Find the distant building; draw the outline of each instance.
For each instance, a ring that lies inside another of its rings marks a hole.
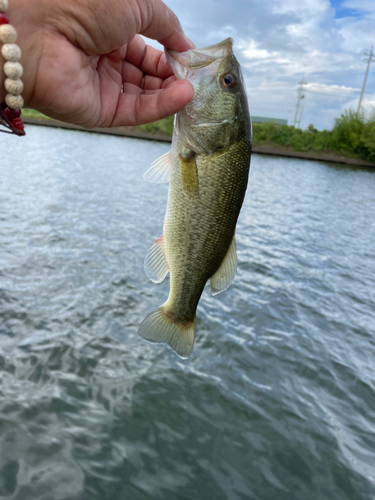
[[[257,123],[271,122],[282,125],[287,125],[288,123],[286,119],[282,119],[272,118],[265,117],[251,116],[252,122]]]

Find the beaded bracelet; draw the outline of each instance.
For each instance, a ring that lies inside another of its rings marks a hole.
[[[21,93],[23,90],[23,84],[20,79],[23,73],[23,66],[18,62],[21,56],[21,48],[15,43],[17,39],[17,33],[14,27],[9,24],[9,18],[7,14],[8,6],[8,0],[0,0],[0,42],[4,44],[1,49],[1,54],[6,61],[4,65],[4,72],[7,77],[4,83],[5,88],[8,93],[5,98],[5,103],[0,105],[0,124],[4,126],[7,130],[0,129],[1,132],[15,134],[19,136],[25,136],[24,125],[21,119],[21,109],[24,103]]]

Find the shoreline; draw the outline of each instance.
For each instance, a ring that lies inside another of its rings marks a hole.
[[[23,122],[27,125],[35,125],[52,127],[91,133],[99,133],[103,134],[159,141],[164,142],[171,142],[171,137],[163,134],[153,134],[136,130],[131,127],[122,127],[106,129],[95,128],[88,130],[76,125],[49,119],[23,117]],[[375,163],[365,161],[365,160],[349,158],[344,156],[313,153],[306,153],[279,148],[271,145],[262,145],[258,146],[254,146],[252,150],[253,153],[276,156],[305,159],[310,160],[328,162],[353,166],[368,167],[375,168]]]

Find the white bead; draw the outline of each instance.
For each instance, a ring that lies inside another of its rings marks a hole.
[[[2,55],[6,61],[17,62],[20,58],[22,53],[20,48],[17,44],[13,43],[7,43],[2,46],[2,47],[1,51]]]
[[[5,12],[7,11],[9,6],[8,1],[9,0],[0,0],[0,12]]]
[[[22,93],[24,86],[22,81],[20,80],[12,80],[14,79],[7,78],[4,83],[4,85],[6,90],[9,94],[18,95]]]
[[[17,95],[17,96],[11,94],[7,94],[5,97],[5,101],[8,107],[12,109],[20,109],[23,107],[24,103],[24,101],[21,95]]]
[[[8,24],[2,24],[4,25],[0,25],[0,42],[4,43],[15,43],[17,39],[17,33],[15,29],[12,25]]]
[[[18,62],[6,62],[4,65],[4,72],[6,75],[8,77],[15,80],[21,78],[23,74],[23,69],[22,65]]]

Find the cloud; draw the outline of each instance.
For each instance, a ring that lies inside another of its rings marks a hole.
[[[268,74],[272,69],[274,74],[274,78],[281,75],[294,77],[313,75],[320,73],[324,73],[327,79],[330,74],[342,72],[344,67],[346,72],[351,69],[357,69],[358,65],[352,56],[338,53],[323,52],[315,49],[310,51],[307,56],[306,52],[280,51],[269,51],[259,46],[254,40],[250,40],[247,45],[245,41],[241,42],[240,49],[245,60],[244,66],[251,70],[257,69],[257,71]]]
[[[275,51],[269,51],[265,49],[260,48],[258,44],[254,40],[250,40],[247,45],[243,40],[240,44],[238,48],[241,50],[244,57],[250,60],[264,60],[269,61],[278,56],[279,53]]]
[[[343,3],[343,7],[349,9],[360,11],[364,13],[375,13],[375,2],[372,0],[345,0]]]
[[[375,0],[343,0],[340,9],[346,16],[337,18],[337,10],[329,0],[218,0],[188,0],[166,0],[167,4],[176,12],[188,36],[200,47],[215,43],[229,36],[235,40],[234,50],[243,68],[244,76],[249,93],[249,99],[253,114],[287,119],[293,123],[298,83],[304,77],[307,83],[302,127],[312,123],[319,128],[332,127],[334,117],[339,116],[345,105],[353,108],[357,105],[366,67],[363,61],[363,53],[375,44],[374,34]],[[375,82],[375,63],[368,78],[364,102],[366,106],[371,105]],[[357,13],[354,17],[346,14],[352,9]]]

